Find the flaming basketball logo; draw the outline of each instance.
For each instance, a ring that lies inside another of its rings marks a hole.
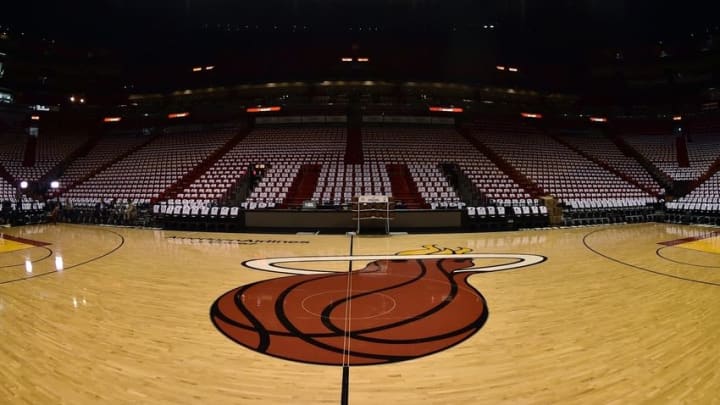
[[[211,307],[211,318],[216,327],[230,339],[254,351],[290,360],[327,365],[369,365],[409,360],[447,349],[475,334],[484,324],[488,316],[486,301],[480,293],[468,283],[468,278],[474,274],[522,268],[542,262],[547,258],[542,256],[522,254],[473,254],[466,248],[450,249],[427,245],[419,250],[402,252],[396,255],[276,258],[247,261],[244,265],[252,269],[284,273],[293,275],[258,282],[236,288],[219,297]],[[323,270],[312,270],[290,267],[291,263],[339,261],[369,262],[363,269],[340,273]],[[484,267],[482,261],[493,261]]]

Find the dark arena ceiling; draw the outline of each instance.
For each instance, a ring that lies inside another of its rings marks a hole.
[[[265,0],[261,1],[217,0],[80,0],[69,2],[29,0],[3,6],[3,23],[33,32],[61,36],[80,42],[101,46],[107,45],[139,49],[179,39],[199,38],[184,45],[203,46],[199,32],[210,31],[266,33],[276,31],[294,33],[315,31],[351,39],[368,32],[404,32],[416,34],[450,32],[467,32],[488,24],[494,24],[505,41],[531,41],[533,46],[542,49],[579,45],[602,46],[616,46],[637,41],[666,40],[695,31],[700,35],[702,28],[718,24],[718,3],[709,1],[597,0],[443,0]]]
[[[0,34],[15,45],[0,44],[0,49],[21,60],[17,82],[4,84],[31,91],[54,82],[53,91],[70,91],[69,87],[113,93],[131,86],[134,92],[169,91],[180,88],[282,80],[340,80],[344,79],[425,80],[511,86],[552,91],[581,93],[608,90],[607,80],[632,81],[634,75],[645,81],[646,72],[632,71],[637,67],[664,63],[648,80],[672,81],[685,66],[666,67],[668,58],[691,55],[689,74],[704,75],[703,86],[717,82],[715,57],[697,59],[696,53],[717,53],[720,18],[720,2],[701,1],[601,0],[266,0],[254,2],[242,0],[80,0],[71,2],[26,0],[3,6]],[[195,66],[215,66],[213,74],[200,81],[186,74]],[[342,57],[369,57],[370,63],[360,66],[338,63]],[[496,70],[496,66],[518,66],[521,73],[512,78]],[[629,72],[612,70],[618,62],[633,66]],[[68,67],[53,70],[38,66],[44,64]],[[8,81],[13,70],[8,62]],[[22,77],[32,66],[36,71]]]

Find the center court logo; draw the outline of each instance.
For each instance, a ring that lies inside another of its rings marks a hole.
[[[484,324],[488,316],[487,304],[482,294],[467,282],[472,274],[517,269],[534,265],[547,260],[543,256],[524,254],[471,253],[469,249],[448,249],[426,244],[423,249],[390,255],[295,257],[251,260],[244,263],[246,267],[257,270],[283,273],[291,276],[261,281],[236,288],[220,296],[211,307],[211,318],[216,327],[230,339],[254,351],[288,360],[327,365],[373,365],[409,360],[444,350],[461,342],[476,333]],[[368,262],[364,269],[342,272],[308,268],[308,264],[319,266],[324,262]]]

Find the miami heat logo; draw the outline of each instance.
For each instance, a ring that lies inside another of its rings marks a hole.
[[[217,299],[211,308],[211,318],[216,327],[230,339],[254,351],[290,360],[327,365],[371,365],[410,360],[452,347],[476,333],[484,324],[488,316],[487,304],[482,295],[468,283],[468,278],[474,274],[522,268],[543,262],[546,258],[542,256],[522,254],[471,254],[469,249],[444,249],[429,245],[418,251],[408,251],[393,255],[277,258],[247,261],[244,265],[252,269],[290,274],[291,276],[261,281],[231,290]],[[340,273],[326,270],[307,270],[307,263],[336,262],[340,261],[369,262],[363,269]],[[305,261],[305,267],[298,266]]]

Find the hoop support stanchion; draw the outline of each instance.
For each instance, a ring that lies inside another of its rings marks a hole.
[[[385,195],[361,195],[353,197],[352,204],[353,220],[356,220],[356,233],[360,234],[362,221],[369,220],[380,220],[384,221],[385,233],[390,234],[390,221],[395,217],[395,202],[393,198]]]

